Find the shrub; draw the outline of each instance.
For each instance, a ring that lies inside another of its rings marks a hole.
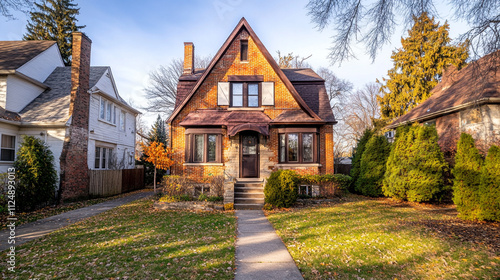
[[[223,197],[221,196],[208,196],[206,200],[208,202],[216,202],[223,201]]]
[[[14,164],[16,171],[16,179],[19,181],[16,189],[16,207],[19,210],[32,210],[40,206],[43,206],[55,199],[55,188],[57,181],[57,173],[54,166],[54,158],[52,152],[47,145],[41,140],[32,136],[24,136],[23,140],[17,153],[17,158]]]
[[[331,197],[338,196],[339,191],[347,191],[351,183],[352,179],[349,175],[339,174],[327,174],[323,175],[298,175],[298,180],[300,184],[311,185],[319,185],[320,197]]]
[[[170,203],[175,202],[190,201],[192,200],[190,196],[186,195],[171,196],[169,195],[164,195],[159,198],[159,202],[165,202]]]
[[[360,171],[359,176],[355,184],[355,191],[368,196],[377,197],[382,195],[382,182],[385,172],[387,158],[390,152],[390,145],[385,136],[377,135],[373,135],[367,143],[361,159]]]
[[[264,190],[265,198],[265,202],[270,204],[276,207],[289,207],[293,205],[296,201],[298,196],[298,192],[297,188],[298,178],[297,174],[293,171],[289,170],[277,170],[279,171],[272,172],[266,183]]]
[[[457,207],[457,211],[459,212],[459,217],[469,220],[479,219],[480,209],[480,200],[479,185],[481,181],[481,167],[483,163],[483,159],[475,145],[474,140],[470,134],[462,133],[457,144],[457,151],[455,157],[455,165],[452,171],[454,176],[453,185],[453,200]]]
[[[444,176],[448,169],[448,167],[437,141],[438,137],[435,126],[427,126],[415,125],[407,129],[398,130],[398,137],[397,137],[387,161],[385,174],[382,188],[384,195],[399,199],[417,202],[428,201],[438,199],[441,194],[446,190]]]
[[[372,136],[373,135],[373,131],[369,129],[368,129],[366,130],[365,130],[362,136],[358,141],[356,146],[354,150],[352,161],[352,168],[350,174],[352,178],[352,180],[348,190],[353,193],[355,189],[355,184],[359,177],[361,168],[361,161],[362,155],[365,150],[365,147],[367,143]]]
[[[264,203],[263,210],[270,211],[274,209],[272,205],[268,203],[266,203],[265,205]]]
[[[207,199],[208,197],[203,193],[198,196],[198,201],[207,201]]]
[[[173,175],[167,175],[163,177],[162,184],[163,188],[162,192],[167,195],[175,197],[185,195],[191,195],[194,188],[193,182],[188,178],[183,176]]]
[[[481,195],[480,200],[480,220],[500,221],[500,147],[493,145],[490,148],[481,171],[481,177],[479,190]]]
[[[234,203],[227,203],[225,204],[224,205],[224,210],[234,210]]]
[[[210,182],[210,190],[211,194],[217,197],[221,197],[223,196],[224,186],[224,176],[220,175],[218,176],[216,176],[210,177],[209,184]]]

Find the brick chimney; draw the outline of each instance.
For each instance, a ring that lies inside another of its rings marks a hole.
[[[64,200],[83,197],[87,197],[89,189],[88,164],[88,139],[90,96],[88,92],[89,88],[91,45],[91,40],[84,34],[80,32],[73,32],[72,51],[71,86],[69,114],[71,117],[71,123],[67,130],[64,145],[60,159],[61,175],[60,199]]]
[[[194,72],[194,44],[191,42],[185,42],[184,45],[184,67],[183,74],[193,74]]]

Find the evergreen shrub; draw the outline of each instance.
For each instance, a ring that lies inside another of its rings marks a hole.
[[[355,192],[355,184],[359,177],[361,168],[361,159],[367,143],[372,136],[373,135],[373,131],[369,129],[365,130],[362,136],[358,141],[356,147],[355,147],[352,159],[352,168],[350,174],[352,180],[348,190],[351,192]]]
[[[32,210],[38,207],[46,205],[55,200],[55,189],[57,181],[57,173],[54,164],[54,156],[46,143],[36,137],[30,136],[24,136],[17,153],[17,158],[14,164],[16,172],[16,180],[18,181],[16,189],[16,208],[21,211]]]
[[[385,173],[387,157],[389,156],[391,147],[385,136],[379,135],[373,135],[367,143],[363,154],[361,158],[360,170],[359,177],[355,185],[355,191],[364,195],[375,197],[382,196],[382,191],[381,187],[383,178]]]
[[[493,145],[490,148],[481,171],[480,190],[481,197],[480,198],[480,220],[500,221],[500,147]]]
[[[296,201],[298,197],[298,182],[299,178],[295,171],[289,170],[279,170],[272,172],[265,185],[264,190],[265,198],[265,202],[275,207],[284,207],[286,208],[292,206]]]
[[[462,133],[457,144],[457,151],[455,157],[455,165],[452,171],[454,176],[453,185],[453,200],[457,207],[460,219],[473,220],[480,218],[480,203],[481,197],[479,187],[481,180],[481,168],[483,164],[483,159],[479,151],[475,146],[474,140],[470,134]]]
[[[398,199],[419,202],[436,200],[447,191],[444,176],[448,169],[444,156],[438,144],[438,136],[435,126],[427,126],[415,125],[408,128],[403,128],[397,131],[398,136],[395,141],[387,162],[382,188],[384,195]]]

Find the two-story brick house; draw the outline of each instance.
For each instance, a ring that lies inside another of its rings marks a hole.
[[[224,194],[226,203],[235,202],[236,207],[259,206],[263,203],[262,185],[271,172],[278,169],[292,169],[303,174],[318,174],[333,173],[333,126],[336,122],[330,106],[323,79],[310,69],[281,69],[243,17],[206,69],[194,69],[194,47],[192,43],[184,43],[184,72],[179,79],[176,107],[168,120],[171,138],[170,144],[175,154],[175,164],[172,169],[172,173],[198,179],[211,176],[223,175],[226,180]],[[244,196],[244,192],[252,188],[259,194],[251,197]]]

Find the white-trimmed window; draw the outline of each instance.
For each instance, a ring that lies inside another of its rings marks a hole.
[[[113,154],[113,150],[112,148],[100,147],[96,147],[95,150],[95,161],[94,168],[97,169],[109,169],[109,164]]]
[[[125,121],[126,116],[126,112],[124,111],[120,111],[119,124],[119,128],[121,131],[125,131],[126,119]]]
[[[0,147],[1,145],[0,156],[0,161],[14,161],[15,159],[15,143],[16,137],[14,136],[2,134],[1,136],[1,140]]]
[[[99,118],[106,121],[110,123],[116,124],[116,111],[117,109],[115,105],[111,102],[101,97],[100,102],[100,107]]]

